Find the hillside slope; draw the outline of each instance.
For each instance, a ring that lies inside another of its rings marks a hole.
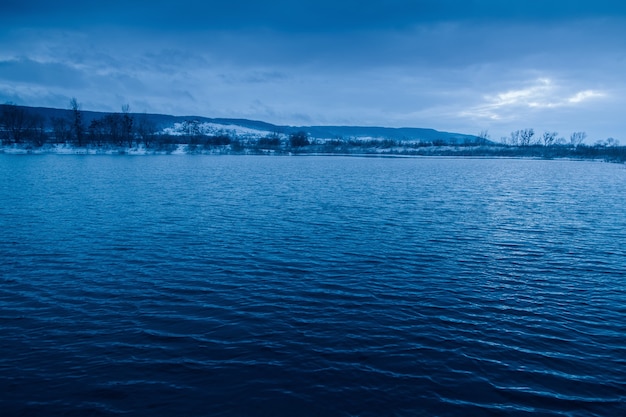
[[[305,131],[311,138],[324,139],[365,140],[371,139],[416,142],[438,142],[452,145],[470,142],[475,142],[478,138],[472,135],[439,131],[433,129],[408,127],[398,128],[371,126],[293,126],[277,125],[262,121],[233,118],[212,118],[200,116],[177,116],[160,114],[130,113],[134,120],[151,123],[158,132],[170,134],[186,122],[191,122],[211,127],[206,130],[207,134],[222,131],[235,135],[239,132],[243,132],[247,135],[262,137],[270,134],[289,135],[296,132]],[[57,118],[72,120],[72,111],[68,109],[61,109],[40,107],[14,106],[30,114],[39,116],[48,130],[52,129],[52,119]],[[88,111],[81,111],[82,119],[84,126],[89,126],[92,121],[101,119],[111,113]],[[9,105],[0,105],[0,116],[1,116]]]

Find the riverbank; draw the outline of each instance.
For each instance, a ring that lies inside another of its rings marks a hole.
[[[596,160],[619,163],[626,163],[626,147],[576,146],[512,146],[502,145],[456,146],[451,145],[439,146],[432,145],[426,146],[405,145],[385,146],[352,146],[344,144],[315,144],[296,148],[281,146],[268,147],[258,146],[239,146],[227,145],[213,146],[186,144],[170,144],[148,147],[141,145],[129,147],[108,145],[79,147],[69,144],[45,144],[41,146],[35,146],[31,144],[13,144],[0,146],[0,153],[9,154],[112,155],[352,155],[402,157],[421,156],[519,158]]]

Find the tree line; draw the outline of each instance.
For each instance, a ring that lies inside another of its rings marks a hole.
[[[185,120],[176,134],[159,132],[155,124],[147,117],[141,115],[137,116],[131,113],[129,104],[123,105],[120,113],[108,113],[99,118],[93,118],[87,124],[80,104],[74,97],[69,102],[70,117],[52,117],[47,121],[41,114],[32,111],[28,108],[9,103],[4,105],[0,118],[0,143],[4,145],[28,145],[38,147],[48,144],[66,144],[78,147],[101,147],[110,146],[131,148],[137,146],[144,146],[148,148],[167,148],[177,144],[187,145],[191,149],[202,147],[218,147],[229,146],[241,150],[249,146],[260,148],[276,149],[286,144],[290,148],[302,148],[310,144],[307,132],[300,131],[290,134],[286,142],[278,132],[259,139],[255,144],[224,132],[208,135],[201,131],[198,120]]]
[[[149,146],[155,139],[157,135],[157,130],[154,123],[150,122],[147,117],[137,117],[130,113],[130,105],[123,105],[120,113],[110,113],[86,123],[80,105],[74,97],[69,103],[70,117],[53,116],[48,120],[40,114],[27,108],[9,103],[4,105],[0,118],[0,139],[4,145],[19,144],[26,144],[39,147],[47,143],[52,144],[67,144],[79,147],[90,146],[102,146],[107,145],[132,147],[142,144]]]
[[[321,139],[311,138],[306,131],[296,131],[289,134],[275,132],[261,138],[240,136],[228,131],[205,131],[198,120],[187,120],[177,126],[176,130],[158,131],[154,122],[146,115],[131,114],[129,105],[122,106],[120,112],[105,114],[97,118],[86,118],[77,100],[73,97],[69,103],[68,114],[62,117],[50,117],[48,121],[40,114],[28,108],[12,104],[4,105],[0,117],[0,139],[3,145],[14,145],[41,147],[47,144],[66,144],[77,147],[104,147],[131,148],[141,146],[155,150],[168,152],[183,144],[187,152],[191,153],[209,150],[224,153],[376,153],[420,155],[497,156],[524,156],[550,158],[566,157],[597,158],[620,161],[626,161],[626,147],[620,147],[618,141],[612,138],[597,141],[592,145],[585,144],[588,135],[584,132],[573,132],[567,140],[551,130],[537,136],[533,128],[527,128],[514,131],[496,143],[491,141],[487,129],[476,136],[467,138],[461,143],[451,143],[443,139],[430,141],[345,138]]]
[[[550,131],[546,131],[540,136],[536,136],[533,128],[527,128],[518,130],[511,132],[509,137],[502,137],[500,142],[506,145],[515,146],[570,146],[574,147],[583,146],[587,136],[586,132],[582,131],[572,132],[569,137],[569,140],[564,137],[559,136],[558,132]],[[615,147],[619,146],[619,141],[611,137],[604,140],[597,140],[593,146],[600,147]],[[484,131],[479,135],[488,137],[487,131]]]
[[[44,117],[38,114],[32,114],[23,108],[10,104],[4,106],[2,114],[0,114],[0,138],[3,144],[12,144],[10,143],[20,144],[28,142],[32,143],[36,146],[41,146],[47,141],[48,137],[45,127],[45,121]]]

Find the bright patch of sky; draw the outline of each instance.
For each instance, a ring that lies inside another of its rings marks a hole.
[[[510,115],[511,110],[515,110],[515,112],[523,112],[525,108],[531,109],[535,108],[540,109],[554,109],[566,106],[573,108],[578,105],[595,98],[597,99],[605,97],[608,94],[602,91],[586,90],[574,92],[571,88],[567,88],[554,83],[551,79],[545,78],[541,78],[531,83],[527,87],[498,93],[494,95],[484,95],[484,104],[469,109],[469,110],[461,112],[460,116],[475,116],[488,118],[494,120],[500,120]]]
[[[496,140],[514,130],[533,127],[536,131],[557,131],[566,138],[573,131],[587,131],[590,143],[610,136],[626,142],[626,36],[626,1],[469,0],[301,1],[166,1],[7,1],[0,4],[0,102],[67,108],[71,97],[76,97],[87,110],[115,111],[130,103],[131,110],[174,114],[257,119],[277,124],[304,125],[318,124],[426,127],[469,134],[487,130]]]

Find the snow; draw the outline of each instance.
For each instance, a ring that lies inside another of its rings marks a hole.
[[[137,155],[148,155],[160,153],[167,153],[164,151],[155,151],[147,149],[142,144],[131,148],[119,147],[77,147],[67,144],[48,144],[38,148],[34,148],[30,146],[13,144],[11,145],[0,146],[0,153],[9,154],[46,154],[69,155],[116,155],[120,154]],[[174,153],[184,153],[184,145],[179,145]]]
[[[231,137],[256,138],[266,137],[273,133],[272,132],[244,127],[239,125],[227,124],[228,125],[207,122],[203,123],[185,122],[181,123],[175,123],[172,127],[164,128],[162,133],[174,136],[180,136],[188,134],[192,132],[203,135],[211,136],[222,135],[227,135]]]
[[[176,149],[171,152],[171,154],[176,155],[183,155],[187,154],[186,149],[186,145],[179,144]]]

